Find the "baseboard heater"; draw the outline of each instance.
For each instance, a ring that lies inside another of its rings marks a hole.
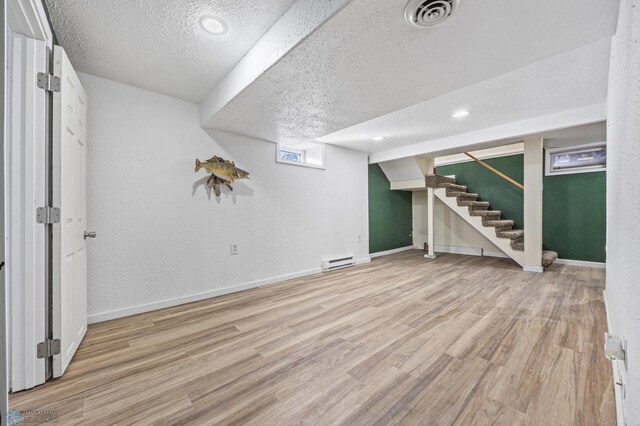
[[[355,261],[353,255],[348,257],[338,258],[337,259],[325,260],[321,262],[322,270],[324,272],[328,272],[339,269],[350,267],[355,265]]]

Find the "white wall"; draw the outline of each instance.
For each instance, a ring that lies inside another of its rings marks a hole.
[[[638,253],[640,245],[640,37],[640,0],[621,0],[617,33],[613,41],[608,106],[607,218],[607,281],[606,294],[608,301],[608,311],[614,333],[628,341],[628,371],[622,362],[617,363],[626,385],[626,398],[623,403],[627,424],[640,424],[640,265]],[[618,397],[620,388],[616,386]]]
[[[443,202],[436,198],[436,202],[434,208],[434,223],[435,233],[434,237],[436,246],[441,245],[477,249],[481,249],[486,252],[493,253],[502,253],[500,249],[493,244],[467,222],[443,203]],[[412,199],[413,217],[413,242],[416,247],[422,248],[427,239],[427,195],[426,191],[414,191]]]
[[[367,166],[366,154],[327,145],[325,170],[275,163],[276,144],[220,133],[207,134],[200,128],[198,105],[85,74],[79,74],[89,98],[88,190],[88,229],[97,231],[98,237],[88,242],[89,273],[88,304],[90,320],[96,321],[258,285],[291,276],[319,271],[321,259],[351,254],[361,261],[368,261]],[[236,161],[237,165],[251,173],[251,179],[236,182],[233,193],[216,198],[205,190],[205,172],[194,173],[195,157],[204,160],[215,154]],[[239,243],[239,255],[230,255],[230,243]]]

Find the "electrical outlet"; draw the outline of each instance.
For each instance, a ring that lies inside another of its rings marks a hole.
[[[616,336],[605,332],[605,340],[604,351],[605,357],[612,361],[619,360],[624,361],[626,358],[625,346],[625,342]]]
[[[230,246],[230,251],[231,255],[237,255],[239,252],[239,244],[237,243],[232,243]]]
[[[362,236],[363,235],[359,234],[357,236],[357,242],[362,242]]]

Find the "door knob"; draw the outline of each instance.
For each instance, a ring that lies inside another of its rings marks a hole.
[[[84,233],[84,239],[91,238],[95,238],[97,234],[96,233],[95,231],[87,232],[86,230]]]

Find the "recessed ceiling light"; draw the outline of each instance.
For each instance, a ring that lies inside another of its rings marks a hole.
[[[465,110],[458,110],[460,111],[456,111],[453,115],[453,118],[461,118],[465,117],[469,115],[469,112]]]
[[[385,139],[383,136],[376,136],[372,138],[372,140],[377,142],[382,141]]]
[[[223,21],[218,18],[211,16],[205,16],[200,19],[200,24],[203,29],[209,33],[217,35],[225,33],[227,29],[226,25]]]

